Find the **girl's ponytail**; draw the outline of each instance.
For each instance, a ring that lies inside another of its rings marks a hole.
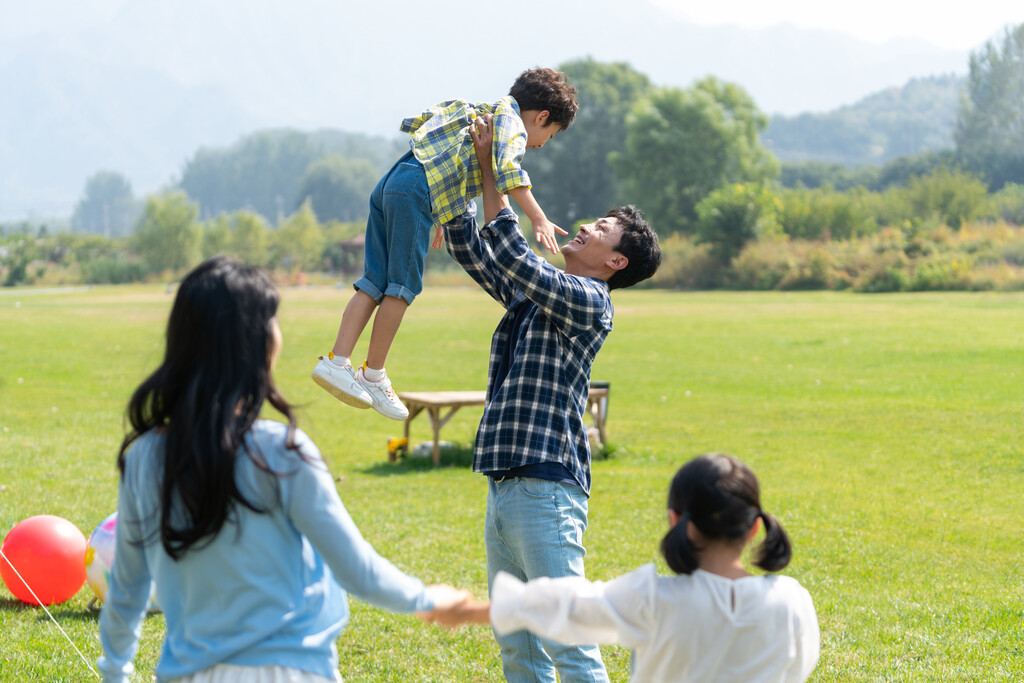
[[[692,543],[687,533],[687,524],[690,515],[683,515],[676,524],[672,526],[663,538],[661,544],[661,551],[670,569],[677,574],[691,574],[699,565],[699,560]]]
[[[788,565],[792,556],[792,547],[788,535],[780,523],[768,513],[761,511],[759,515],[764,525],[765,533],[765,538],[758,549],[754,565],[769,572],[779,571]]]

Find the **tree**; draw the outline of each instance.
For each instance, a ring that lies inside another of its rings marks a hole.
[[[378,179],[378,175],[373,164],[367,159],[347,159],[337,155],[330,155],[310,164],[299,184],[297,208],[308,199],[317,218],[323,221],[332,220],[347,222],[363,219],[367,216],[369,196]]]
[[[241,209],[254,210],[272,221],[284,213],[297,193],[300,180],[311,163],[321,155],[305,134],[293,131],[262,131],[225,150],[203,148],[186,164],[180,186],[200,207],[203,216],[208,218],[221,213]]]
[[[177,192],[165,195],[149,197],[144,212],[138,223],[133,238],[134,247],[150,271],[159,272],[167,270],[176,271],[193,266],[199,261],[202,236],[201,228],[197,222],[198,208],[184,193]]]
[[[543,150],[527,154],[523,162],[531,177],[533,192],[549,218],[566,229],[575,221],[587,216],[601,216],[613,205],[620,203],[621,188],[609,160],[610,153],[623,151],[625,144],[625,120],[634,103],[654,90],[647,76],[634,70],[626,63],[601,63],[589,58],[565,63],[559,67],[579,90],[578,100],[581,106],[574,123],[569,129],[558,134]]]
[[[1008,182],[1024,182],[1024,23],[1015,29],[1006,29],[1000,48],[992,41],[988,41],[982,49],[970,55],[966,96],[962,98],[954,135],[958,153],[972,171],[983,174],[989,181],[991,189],[998,189]]]
[[[721,263],[726,264],[736,257],[747,243],[771,235],[779,236],[782,232],[777,220],[779,202],[772,193],[762,185],[744,184],[734,184],[714,190],[696,205],[698,242],[711,244],[711,256]]]
[[[202,255],[204,259],[220,254],[227,254],[230,237],[231,228],[229,216],[225,214],[220,214],[203,225],[202,242]]]
[[[278,228],[275,235],[275,251],[278,264],[290,271],[298,271],[319,270],[322,264],[323,232],[310,203],[307,199],[296,213],[286,219]]]
[[[708,77],[686,90],[667,88],[656,91],[650,98],[637,104],[627,121],[625,151],[613,157],[613,162],[626,190],[625,200],[640,205],[658,233],[693,232],[697,218],[696,207],[701,200],[716,189],[732,183],[758,183],[774,179],[778,173],[778,164],[759,142],[759,134],[766,126],[767,118],[761,114],[748,94],[739,86]]]
[[[71,221],[73,229],[77,232],[102,235],[106,237],[124,237],[131,233],[132,227],[139,214],[139,207],[134,198],[130,182],[121,174],[110,171],[100,171],[89,178],[86,182],[83,196],[76,205]]]
[[[269,247],[269,229],[265,220],[259,214],[248,211],[240,211],[235,213],[229,243],[229,253],[244,263],[251,265],[263,266],[268,264],[270,260]]]
[[[907,189],[910,205],[915,216],[923,218],[934,215],[951,228],[958,229],[966,222],[984,213],[989,206],[990,200],[985,183],[975,176],[957,169],[953,170],[943,167],[926,177],[913,177]]]

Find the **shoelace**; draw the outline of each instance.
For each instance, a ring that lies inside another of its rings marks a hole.
[[[338,365],[331,363],[333,367],[339,370],[343,370],[348,369],[353,377],[354,379],[355,372],[351,365],[338,366]],[[333,361],[334,354],[329,352],[329,359]],[[324,356],[320,355],[322,356],[318,356],[318,360],[324,360]]]

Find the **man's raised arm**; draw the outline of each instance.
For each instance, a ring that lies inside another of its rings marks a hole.
[[[470,126],[470,131],[474,144],[481,171],[483,205],[484,209],[484,224],[492,221],[502,209],[511,207],[507,196],[497,191],[492,159],[493,131],[493,117],[489,113],[482,117],[477,117]]]

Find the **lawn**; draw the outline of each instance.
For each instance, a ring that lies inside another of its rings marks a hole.
[[[784,523],[795,543],[794,561],[786,571],[811,590],[822,626],[822,657],[812,681],[1013,681],[1024,671],[1024,576],[1020,524],[1024,514],[1024,458],[1022,454],[1024,294],[675,293],[663,291],[616,292],[616,325],[595,365],[593,378],[611,381],[608,427],[613,453],[594,463],[587,562],[588,577],[607,579],[658,559],[668,481],[680,463],[704,451],[730,452],[750,463],[761,480],[764,506]],[[116,451],[123,433],[123,409],[131,390],[161,359],[164,325],[172,296],[163,286],[98,288],[62,293],[0,290],[0,535],[31,514],[55,514],[73,521],[87,536],[116,506]],[[339,491],[363,533],[381,553],[426,582],[447,581],[486,595],[482,523],[486,488],[463,452],[445,456],[437,470],[421,457],[389,465],[384,445],[402,426],[373,413],[345,408],[308,379],[317,355],[328,351],[350,290],[285,287],[280,317],[286,344],[275,375],[285,395],[300,406],[300,424],[319,445],[338,480]],[[353,618],[337,643],[345,681],[500,681],[500,661],[489,629],[473,626],[450,632],[353,601]],[[473,287],[429,287],[407,316],[387,366],[398,390],[484,389],[490,334],[500,315],[499,307]],[[0,681],[85,681],[92,674],[41,609],[24,606],[0,587]],[[90,663],[99,655],[98,614],[86,607],[92,593],[87,586],[52,613]],[[149,681],[161,644],[162,616],[146,619],[136,680]],[[482,409],[462,409],[443,431],[443,439],[470,444]],[[628,680],[629,651],[612,647],[604,650],[612,681]],[[426,418],[413,423],[413,443],[429,438]]]

